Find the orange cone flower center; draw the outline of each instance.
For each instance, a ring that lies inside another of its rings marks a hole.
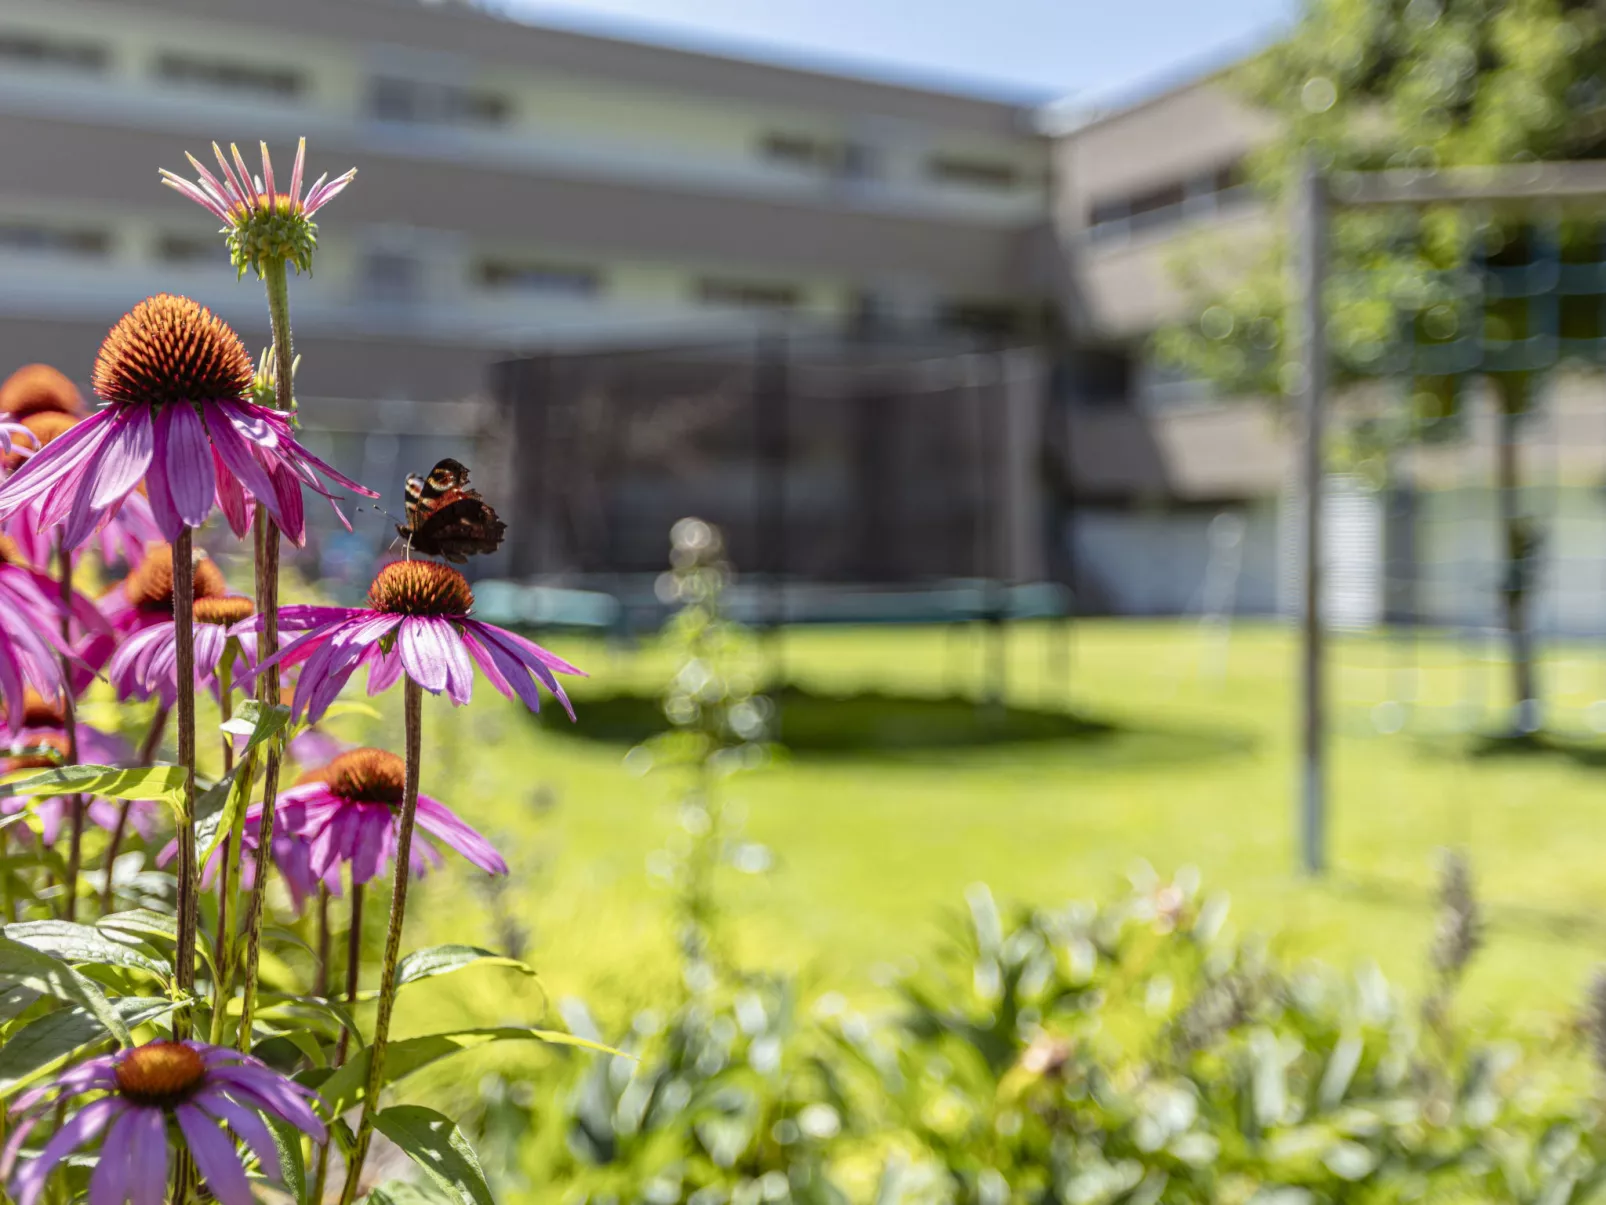
[[[174,580],[172,547],[166,544],[147,545],[146,559],[124,579],[122,588],[129,602],[141,611],[172,614]],[[209,558],[198,558],[194,567],[195,597],[199,614],[201,600],[223,598],[227,591],[227,585],[221,571]]]
[[[311,781],[324,781],[332,793],[352,802],[377,803],[395,806],[402,802],[405,788],[405,761],[400,757],[387,751],[371,748],[360,748],[343,754],[309,777]]]
[[[60,698],[48,700],[29,686],[25,692],[23,727],[61,727],[64,723],[64,711]]]
[[[176,402],[190,403],[241,398],[251,385],[255,367],[243,343],[230,327],[204,307],[186,297],[160,293],[139,303],[118,322],[102,345],[92,374],[95,391],[108,403],[158,405]]]
[[[254,615],[254,605],[250,599],[240,596],[204,597],[195,599],[194,614],[196,622],[228,626],[244,621]]]
[[[418,560],[402,560],[383,566],[369,590],[369,605],[379,612],[415,616],[465,616],[473,606],[474,598],[468,582],[460,572],[444,564]]]
[[[65,733],[51,732],[20,738],[12,745],[20,752],[0,759],[0,772],[8,773],[30,769],[46,769],[61,766],[66,761],[69,750]]]
[[[163,1106],[180,1103],[205,1079],[206,1069],[200,1054],[181,1042],[161,1040],[128,1050],[114,1070],[121,1094],[141,1104]]]

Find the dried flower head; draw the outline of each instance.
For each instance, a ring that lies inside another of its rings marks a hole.
[[[281,193],[277,188],[268,148],[261,142],[261,175],[252,176],[237,146],[231,144],[232,164],[215,142],[213,148],[222,176],[214,176],[192,155],[185,155],[200,178],[195,182],[163,169],[162,182],[201,205],[223,222],[230,256],[240,276],[250,267],[260,278],[269,267],[290,263],[299,271],[310,272],[317,243],[317,226],[310,218],[353,180],[356,168],[330,181],[323,175],[301,196],[306,144],[304,137],[299,143],[288,189]]]

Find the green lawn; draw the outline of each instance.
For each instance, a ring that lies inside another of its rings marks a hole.
[[[1331,875],[1314,883],[1294,873],[1294,644],[1284,629],[1249,624],[1234,631],[1224,664],[1195,624],[1100,621],[1077,626],[1068,682],[1049,680],[1046,629],[1024,625],[1009,634],[1013,702],[1073,707],[1120,730],[1095,740],[865,756],[801,757],[736,779],[731,792],[746,808],[748,834],[773,849],[777,865],[766,877],[729,876],[728,904],[743,950],[757,963],[801,971],[815,987],[873,1003],[888,967],[928,951],[967,884],[984,879],[1002,899],[1052,903],[1111,890],[1138,858],[1166,873],[1192,863],[1210,888],[1229,891],[1239,928],[1264,933],[1285,951],[1347,965],[1372,957],[1407,984],[1418,985],[1431,928],[1434,852],[1449,843],[1469,849],[1491,922],[1488,948],[1467,985],[1473,1008],[1500,1008],[1509,1024],[1572,1005],[1592,964],[1606,958],[1606,774],[1577,752],[1475,757],[1442,735],[1461,697],[1501,698],[1498,668],[1445,643],[1423,647],[1419,695],[1430,706],[1399,735],[1378,735],[1406,651],[1381,640],[1353,639],[1336,649]],[[675,834],[670,784],[625,765],[624,748],[545,732],[487,690],[467,712],[430,701],[424,786],[496,837],[515,873],[498,906],[504,919],[529,930],[528,952],[552,997],[581,992],[606,1008],[649,1002],[671,970],[661,895],[647,872],[648,857]],[[788,636],[784,656],[792,679],[824,692],[869,688],[929,695],[975,684],[981,646],[936,630],[806,630]],[[416,898],[414,940],[498,940],[487,898],[461,866],[432,879]],[[542,998],[488,972],[454,979],[410,1007],[454,1008],[479,1021],[539,1014]],[[577,693],[661,682],[669,663],[657,652],[620,653],[581,639],[553,638],[549,644],[593,673]],[[1606,665],[1582,648],[1553,656],[1544,667],[1549,688],[1567,708],[1560,721],[1582,731],[1583,704],[1606,695]]]

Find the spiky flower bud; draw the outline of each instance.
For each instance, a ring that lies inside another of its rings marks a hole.
[[[1593,974],[1587,987],[1583,1023],[1596,1067],[1602,1077],[1606,1079],[1606,967],[1599,967]]]
[[[1439,894],[1440,911],[1431,955],[1434,968],[1446,979],[1458,979],[1482,944],[1484,923],[1474,891],[1468,860],[1458,851],[1447,851],[1442,859]]]
[[[193,182],[163,169],[163,182],[198,203],[223,222],[230,257],[241,277],[250,268],[260,277],[287,264],[310,274],[317,243],[317,226],[311,219],[313,214],[346,187],[355,175],[355,168],[332,180],[320,176],[303,197],[301,189],[305,155],[305,139],[300,140],[288,191],[277,190],[268,148],[261,143],[261,174],[252,176],[237,146],[231,144],[232,164],[215,142],[212,146],[221,171],[221,178],[214,176],[191,155],[186,156],[200,177]]]

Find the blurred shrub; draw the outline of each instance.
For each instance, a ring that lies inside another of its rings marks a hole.
[[[598,1033],[581,1006],[568,1006],[574,1031],[615,1041],[641,1061],[569,1062],[534,1087],[517,1164],[533,1197],[601,1205],[757,1205],[761,1202],[873,1202],[877,1205],[1153,1205],[1168,1202],[1316,1205],[1320,1202],[1491,1201],[1561,1205],[1599,1198],[1606,1174],[1601,1119],[1577,1041],[1559,1051],[1475,1039],[1454,1024],[1450,993],[1475,944],[1464,939],[1475,916],[1464,866],[1446,868],[1445,921],[1425,961],[1436,986],[1415,1007],[1373,967],[1344,975],[1316,965],[1287,968],[1227,928],[1225,900],[1202,896],[1192,878],[1141,878],[1130,894],[1111,903],[1002,914],[986,887],[972,888],[947,949],[900,983],[894,1015],[872,1021],[827,1000],[810,1015],[799,1014],[793,985],[767,977],[690,996],[666,1017],[642,1013],[624,1038]],[[1601,1007],[1573,1032],[1600,1041]]]
[[[1145,869],[1116,901],[1003,913],[986,886],[972,887],[945,949],[896,983],[898,1006],[886,1017],[858,1016],[832,995],[801,1013],[796,983],[738,965],[722,935],[719,883],[724,869],[763,870],[768,852],[742,840],[725,801],[730,778],[765,759],[769,709],[754,689],[751,643],[720,607],[731,573],[717,529],[683,519],[660,592],[683,604],[668,632],[682,657],[662,704],[669,727],[635,752],[675,780],[680,829],[653,867],[673,895],[682,984],[661,1011],[640,1011],[621,1033],[604,1032],[578,1000],[563,1006],[572,1032],[615,1045],[631,1057],[570,1059],[528,1083],[495,1076],[482,1087],[483,1148],[511,1192],[568,1205],[1250,1205],[1440,1201],[1571,1205],[1599,1196],[1606,1173],[1602,1122],[1578,1048],[1586,1037],[1606,1077],[1606,976],[1592,989],[1589,1011],[1562,1052],[1480,1040],[1458,1022],[1454,997],[1484,937],[1469,866],[1453,855],[1442,866],[1439,925],[1423,963],[1429,992],[1415,1007],[1372,966],[1346,975],[1315,965],[1290,968],[1229,930],[1225,897],[1202,895],[1193,873],[1165,880]]]

